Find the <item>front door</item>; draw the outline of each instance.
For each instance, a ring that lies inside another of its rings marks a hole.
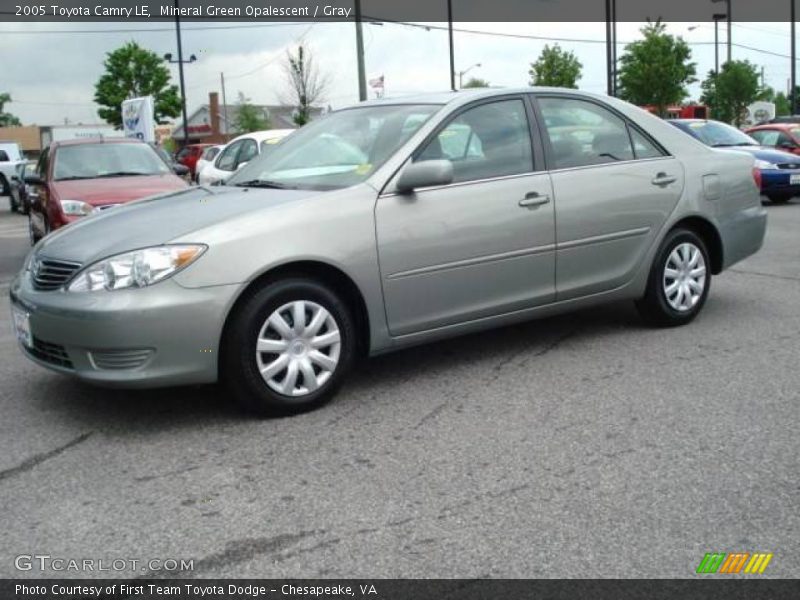
[[[410,194],[390,194],[379,198],[376,207],[376,231],[387,320],[392,335],[399,336],[527,308],[554,300],[554,214],[550,176],[534,169],[530,122],[531,111],[522,97],[518,96],[472,105],[453,116],[415,154],[413,160],[448,159],[454,164],[453,184],[418,190]]]

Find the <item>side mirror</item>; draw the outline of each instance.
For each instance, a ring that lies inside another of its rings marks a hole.
[[[186,176],[190,172],[189,168],[184,165],[180,163],[173,163],[173,170],[176,175],[181,176]]]
[[[453,182],[454,177],[452,161],[444,159],[438,159],[436,160],[427,160],[409,163],[403,170],[396,184],[396,190],[400,193],[408,193],[419,188],[442,185],[446,185]]]
[[[43,179],[38,175],[25,175],[24,182],[28,185],[44,185],[45,183]]]
[[[239,163],[236,168],[237,171],[243,167],[248,164],[249,161],[244,161],[240,163]]]

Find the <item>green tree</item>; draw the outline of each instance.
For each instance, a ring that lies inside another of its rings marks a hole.
[[[791,114],[791,104],[789,99],[785,93],[781,92],[777,92],[774,97],[773,101],[776,106],[776,116],[786,116]]]
[[[13,101],[9,93],[0,93],[0,127],[13,127],[22,125],[20,120],[15,116],[4,111],[4,105]]]
[[[462,86],[462,89],[473,88],[486,88],[490,87],[490,83],[486,80],[480,78],[472,77]]]
[[[250,100],[241,92],[238,93],[237,110],[233,125],[236,132],[240,134],[269,129],[269,119],[262,109],[252,104]]]
[[[170,74],[162,59],[154,52],[144,49],[134,42],[130,42],[108,54],[104,62],[105,72],[95,84],[95,102],[102,107],[98,111],[98,115],[118,129],[122,128],[121,104],[125,99],[151,95],[154,99],[154,110],[156,122],[163,123],[165,118],[178,116],[181,111],[181,102],[177,86],[170,84]]]
[[[310,120],[310,113],[313,106],[323,101],[330,81],[319,72],[311,52],[302,45],[298,45],[296,52],[288,51],[284,65],[290,96],[288,103],[296,107],[296,113],[293,118],[297,126],[302,126]]]
[[[691,51],[687,43],[681,38],[667,34],[665,25],[659,21],[649,23],[640,30],[644,38],[627,45],[623,54],[620,58],[619,81],[619,94],[621,98],[634,104],[655,106],[658,114],[664,116],[667,106],[682,102],[688,95],[687,85],[696,81],[696,63],[690,62]]]
[[[759,86],[759,71],[757,67],[748,61],[730,61],[723,64],[718,75],[711,71],[701,85],[703,90],[701,101],[710,107],[715,118],[735,125],[740,126],[745,119],[748,106],[765,93]]]
[[[531,79],[529,85],[534,86],[548,86],[570,88],[577,88],[577,82],[582,76],[582,64],[571,51],[564,51],[556,44],[552,47],[546,44],[536,62],[532,63],[529,72]]]

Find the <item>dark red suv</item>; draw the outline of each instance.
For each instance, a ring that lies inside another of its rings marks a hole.
[[[55,142],[42,152],[34,173],[25,177],[25,182],[30,188],[30,202],[29,225],[33,244],[49,232],[95,212],[134,200],[162,193],[184,189],[188,186],[156,152],[151,146],[138,140],[115,138],[111,139],[90,139]]]

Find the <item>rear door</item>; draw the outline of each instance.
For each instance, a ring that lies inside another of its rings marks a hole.
[[[642,131],[606,105],[586,98],[557,94],[537,94],[537,105],[554,192],[556,223],[556,281],[557,299],[562,300],[589,295],[617,288],[631,280],[664,223],[675,207],[683,190],[684,174],[682,165]]]

